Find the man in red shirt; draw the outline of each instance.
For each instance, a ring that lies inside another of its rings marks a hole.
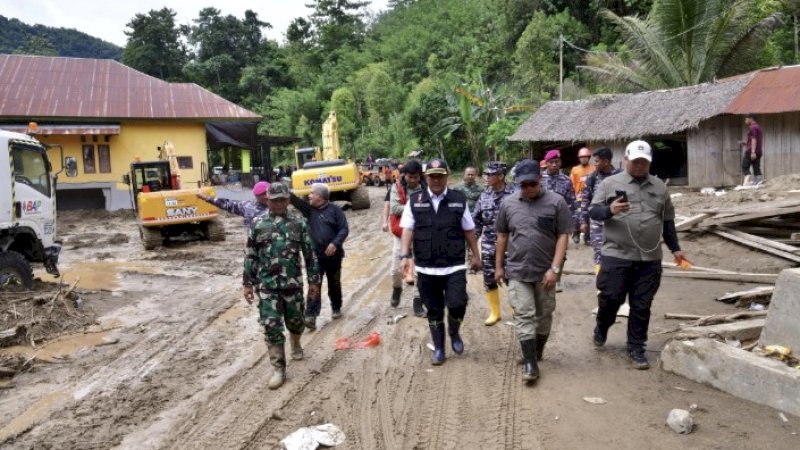
[[[748,130],[745,144],[745,148],[742,160],[742,172],[745,179],[750,173],[750,168],[752,165],[753,184],[758,184],[762,182],[763,178],[760,166],[761,156],[762,158],[763,132],[756,119],[754,114],[748,114],[745,119],[745,124],[748,126]]]

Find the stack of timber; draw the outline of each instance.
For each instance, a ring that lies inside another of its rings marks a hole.
[[[737,207],[707,209],[696,211],[696,215],[676,220],[676,227],[679,232],[708,232],[751,248],[800,264],[800,199],[765,202],[754,204],[750,203]]]

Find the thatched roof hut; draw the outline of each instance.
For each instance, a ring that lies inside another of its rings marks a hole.
[[[512,141],[547,142],[609,141],[630,140],[653,135],[670,135],[698,127],[700,122],[723,113],[725,109],[741,92],[757,73],[753,72],[724,80],[676,89],[627,94],[602,95],[588,100],[570,101],[552,101],[544,105],[508,139]]]

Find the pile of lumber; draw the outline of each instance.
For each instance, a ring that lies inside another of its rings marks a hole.
[[[676,220],[676,227],[679,232],[708,232],[751,248],[800,264],[800,199],[791,199],[757,203],[748,203],[740,206],[699,210],[696,215]]]

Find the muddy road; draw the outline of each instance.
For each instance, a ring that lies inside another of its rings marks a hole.
[[[65,213],[60,216],[60,234],[65,242],[62,267],[66,284],[80,277],[76,290],[82,299],[81,310],[94,317],[94,323],[46,342],[0,349],[0,354],[24,355],[34,366],[0,385],[0,447],[7,449],[279,449],[281,439],[299,427],[330,422],[342,428],[348,438],[338,449],[466,449],[657,448],[794,449],[800,447],[800,418],[789,416],[789,424],[782,423],[776,410],[741,400],[660,370],[657,363],[660,350],[670,334],[655,334],[675,325],[662,319],[665,312],[700,314],[732,312],[734,307],[713,301],[718,294],[751,286],[723,282],[665,279],[654,304],[648,355],[654,367],[648,371],[633,370],[625,358],[624,318],[611,330],[607,346],[597,351],[591,343],[595,297],[592,276],[565,275],[564,292],[559,294],[553,332],[541,364],[542,378],[533,386],[524,386],[516,357],[519,351],[509,319],[511,310],[504,305],[502,322],[492,328],[482,325],[487,311],[478,274],[469,277],[470,304],[463,330],[466,351],[437,367],[430,366],[427,322],[411,315],[411,290],[406,289],[399,309],[389,307],[390,238],[379,230],[383,188],[372,188],[373,209],[347,213],[351,229],[343,271],[344,317],[332,322],[326,295],[317,330],[303,335],[306,360],[288,362],[286,385],[274,392],[266,387],[271,370],[255,308],[242,301],[241,278],[244,232],[240,217],[226,218],[227,241],[219,243],[199,242],[178,243],[156,251],[143,251],[131,213]],[[697,265],[747,270],[776,264],[772,259],[709,237],[683,243]],[[669,410],[696,404],[694,434],[678,436],[664,424]],[[375,330],[382,338],[377,348],[336,351],[337,338],[362,339]],[[589,247],[570,245],[567,268],[589,269],[592,261]],[[600,406],[585,402],[583,397],[601,397],[608,402]],[[390,319],[399,313],[408,315],[393,325]]]

